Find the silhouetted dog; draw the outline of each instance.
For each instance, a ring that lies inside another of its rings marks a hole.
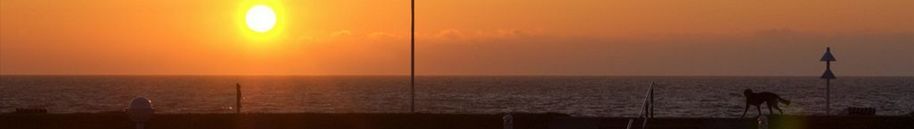
[[[762,113],[760,107],[762,103],[766,103],[768,107],[769,111],[770,114],[774,114],[772,108],[776,109],[781,113],[779,114],[783,114],[783,110],[778,107],[778,103],[784,103],[785,105],[789,105],[790,101],[781,98],[776,94],[768,92],[753,93],[752,89],[747,89],[743,91],[746,98],[746,106],[743,114],[741,118],[745,117],[746,114],[751,104],[752,105],[753,105],[757,108],[759,117]]]

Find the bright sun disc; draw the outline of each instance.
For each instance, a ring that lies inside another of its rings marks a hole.
[[[277,20],[276,18],[276,14],[273,9],[268,6],[264,5],[256,5],[248,10],[246,14],[246,23],[248,28],[256,32],[266,32],[272,29],[275,25]]]

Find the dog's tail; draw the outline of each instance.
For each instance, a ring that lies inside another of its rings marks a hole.
[[[788,100],[778,97],[778,101],[781,103],[785,104],[786,105],[790,105],[791,102]]]

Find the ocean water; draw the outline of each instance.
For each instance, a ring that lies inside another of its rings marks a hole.
[[[743,90],[749,88],[758,91],[774,92],[791,101],[792,105],[782,106],[786,114],[816,115],[825,113],[825,82],[815,77],[635,77],[613,76],[419,76],[416,81],[416,107],[418,112],[431,113],[474,113],[531,112],[535,113],[552,112],[581,116],[604,116],[609,117],[636,116],[650,84],[655,82],[655,115],[661,117],[738,117],[742,114],[744,103]],[[47,109],[52,113],[97,112],[122,111],[131,99],[137,96],[144,96],[152,100],[156,113],[232,113],[235,103],[235,83],[241,83],[244,96],[242,112],[263,112],[274,113],[297,112],[340,113],[400,113],[409,111],[409,81],[407,76],[20,76],[6,75],[0,77],[0,112],[11,112],[18,108],[38,107]],[[878,115],[900,115],[914,112],[914,77],[841,77],[832,81],[831,94],[832,111],[837,112],[847,107],[876,107]],[[756,115],[753,107],[748,115]]]

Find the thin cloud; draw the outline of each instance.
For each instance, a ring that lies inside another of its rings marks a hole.
[[[455,29],[446,29],[440,31],[436,34],[435,34],[434,38],[439,39],[462,39],[467,36],[462,31]]]
[[[401,39],[403,36],[391,33],[383,32],[374,32],[367,35],[367,37],[371,39]]]
[[[532,30],[512,29],[506,29],[484,30],[471,30],[449,29],[444,29],[438,31],[435,33],[423,35],[424,38],[440,41],[452,40],[457,41],[468,41],[479,42],[491,40],[498,40],[520,38],[530,38],[544,35],[542,30],[538,30],[536,31]]]
[[[341,30],[331,33],[331,37],[348,37],[353,35],[353,32],[349,30]]]

